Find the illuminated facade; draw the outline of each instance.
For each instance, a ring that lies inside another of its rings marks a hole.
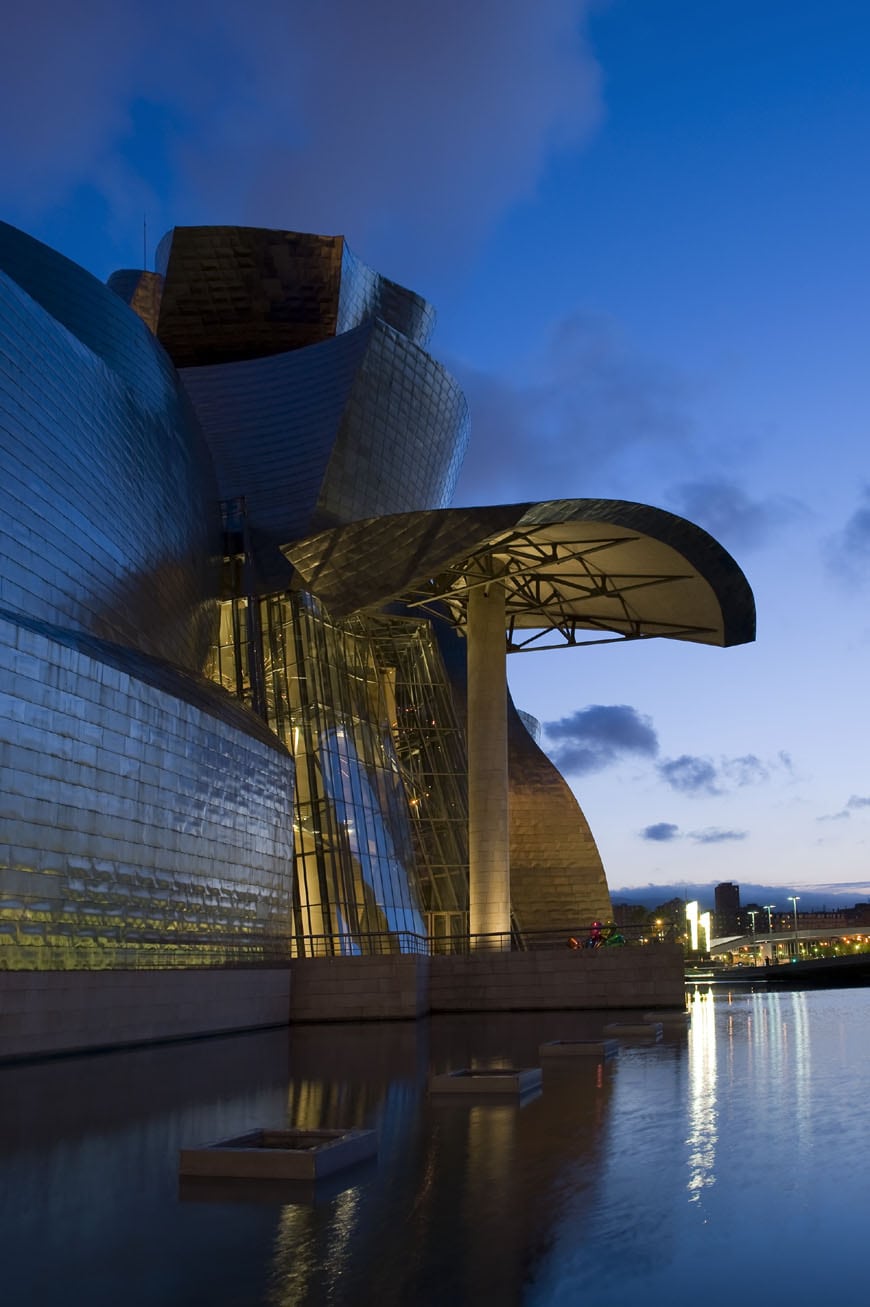
[[[477,694],[468,695],[462,601],[470,558],[495,558],[513,577],[530,573],[508,536],[595,577],[596,612],[574,612],[577,575],[537,584],[540,625],[732,643],[749,637],[751,597],[735,564],[697,528],[638,506],[583,501],[462,510],[448,509],[468,438],[467,406],[457,383],[425,350],[435,317],[426,301],[364,267],[341,238],[237,228],[177,228],[160,243],[156,272],[116,272],[105,287],[67,260],[10,227],[0,226],[0,434],[5,510],[0,522],[0,670],[3,702],[0,862],[0,968],[122,966],[146,952],[165,966],[421,947],[427,934],[448,949],[469,932],[469,721]],[[505,740],[510,796],[511,929],[515,936],[607,915],[610,901],[598,851],[573,795],[509,704]],[[642,612],[618,588],[622,564],[646,571],[654,607]],[[511,582],[507,600],[509,649],[531,621],[527,590]],[[609,573],[578,559],[578,531],[589,554],[609,547],[623,561]],[[668,599],[678,556],[685,603]],[[436,595],[430,585],[447,574],[464,578]]]

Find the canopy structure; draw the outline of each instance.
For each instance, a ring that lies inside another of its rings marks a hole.
[[[304,585],[337,617],[378,609],[393,601],[445,618],[465,630],[468,646],[469,869],[470,933],[479,946],[510,946],[510,894],[505,653],[632,639],[666,638],[724,647],[752,641],[756,632],[753,594],[737,563],[710,535],[686,520],[642,504],[602,500],[561,500],[534,504],[422,511],[349,523],[283,548]]]
[[[499,574],[505,587],[507,650],[511,652],[620,639],[663,637],[724,646],[752,641],[756,629],[752,593],[737,563],[710,535],[691,523],[657,508],[622,501],[563,500],[534,504],[424,511],[353,522],[283,548],[307,589],[319,597],[335,617],[376,609],[391,601],[430,610],[464,627],[469,594]]]

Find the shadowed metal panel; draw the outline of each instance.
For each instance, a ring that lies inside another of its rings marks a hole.
[[[341,273],[342,238],[244,227],[176,227],[161,240],[157,250],[157,268],[165,278],[157,335],[178,368],[263,357],[309,345],[335,335]]]
[[[45,248],[29,242],[27,267],[0,273],[0,463],[4,508],[0,521],[0,606],[137,648],[199,671],[204,666],[217,610],[208,602],[217,589],[217,495],[209,455],[185,396],[166,357],[140,321],[114,294],[57,255],[38,266],[37,255]],[[20,276],[77,329],[62,324],[10,278]],[[70,270],[69,284],[50,282]],[[84,303],[75,299],[84,286]]]
[[[293,573],[278,548],[326,525],[380,513],[443,504],[452,492],[468,437],[467,408],[461,390],[438,363],[383,323],[374,321],[316,346],[262,359],[182,370],[181,376],[212,452],[222,499],[245,498],[260,592],[285,588]]]
[[[209,444],[217,474],[221,500],[245,498],[248,521],[256,547],[256,563],[263,592],[285,588],[292,573],[278,546],[307,533],[311,526],[325,473],[360,362],[368,345],[368,326],[304,350],[238,363],[183,369],[181,378]]]
[[[85,270],[63,256],[8,224],[0,223],[0,268],[34,301],[100,359],[147,403],[160,403],[164,392],[175,384],[171,362],[162,350],[155,348],[153,337],[117,295]],[[30,341],[31,348],[38,348],[36,342]]]
[[[451,498],[467,446],[469,430],[467,403],[457,383],[430,355],[385,324],[377,320],[369,326],[369,345],[359,369],[328,469],[318,506],[320,524],[344,523],[371,516],[445,506]]]
[[[107,280],[107,287],[120,297],[146,325],[151,333],[156,335],[164,279],[156,273],[135,269],[123,269],[115,272]]]
[[[341,237],[245,227],[200,227],[175,227],[158,244],[156,264],[165,281],[156,334],[178,367],[198,366],[267,356],[307,346],[380,318],[419,346],[427,344],[435,323],[434,309],[421,296],[380,275],[353,254]],[[129,295],[129,273],[115,287],[127,299]]]
[[[427,345],[435,326],[435,312],[433,307],[422,297],[377,273],[356,256],[345,242],[343,248],[341,283],[338,313],[337,333],[347,331],[367,320],[377,317],[422,348]]]

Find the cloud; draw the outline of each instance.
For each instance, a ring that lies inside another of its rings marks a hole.
[[[668,842],[679,837],[679,827],[673,823],[661,822],[646,827],[641,832],[641,838],[649,841],[658,842]]]
[[[748,754],[740,757],[729,759],[723,759],[721,763],[721,771],[728,780],[735,786],[741,788],[747,786],[761,783],[769,779],[770,773],[768,768],[755,754]]]
[[[731,841],[739,841],[747,838],[747,832],[717,828],[707,828],[702,830],[689,832],[689,838],[697,843],[706,844],[713,844]]]
[[[851,584],[866,582],[870,576],[870,486],[864,486],[861,502],[847,521],[842,530],[829,537],[823,547],[824,558],[829,570]]]
[[[723,478],[710,477],[701,480],[683,483],[674,487],[669,496],[679,513],[701,526],[727,547],[732,543],[742,551],[764,544],[776,530],[806,513],[805,507],[796,500],[782,495],[753,499],[736,482]]]
[[[629,756],[654,757],[658,751],[658,737],[650,719],[628,705],[591,705],[561,720],[544,723],[544,729],[553,746],[550,750],[552,759],[563,772],[579,775],[600,771]]]
[[[591,0],[475,0],[444,0],[437,6],[393,0],[252,0],[246,7],[224,0],[83,0],[67,10],[50,0],[34,0],[5,14],[0,61],[0,124],[4,124],[4,194],[9,196],[11,176],[21,210],[67,202],[80,186],[94,187],[110,208],[125,207],[124,188],[153,166],[161,170],[172,221],[281,225],[347,235],[363,257],[402,259],[401,245],[448,249],[454,256],[481,239],[508,206],[533,195],[554,152],[580,147],[601,120],[601,74],[583,32]],[[163,137],[134,141],[133,110],[138,103],[165,126]]]
[[[816,818],[817,821],[837,821],[849,819],[853,812],[870,807],[870,797],[856,795],[852,795],[847,801],[843,809],[837,812],[829,814],[824,814]]]
[[[711,758],[685,754],[658,762],[657,769],[659,776],[672,789],[687,796],[722,795],[734,789],[763,784],[777,771],[792,772],[792,764],[789,755],[780,751],[774,759],[766,761],[751,753],[734,757],[721,757],[716,763]]]
[[[709,759],[684,754],[677,758],[666,760],[658,764],[658,772],[662,779],[673,789],[681,793],[690,795],[707,794],[717,795],[722,792],[718,784],[717,769]]]
[[[517,467],[523,467],[527,498],[545,499],[564,496],[567,488],[588,485],[591,472],[617,464],[624,455],[651,448],[658,459],[666,459],[686,449],[692,433],[686,383],[659,361],[641,355],[625,340],[615,320],[600,315],[577,313],[555,325],[540,357],[519,368],[519,380],[471,369],[458,360],[449,360],[449,366],[462,385],[469,402],[473,436],[457,490],[457,503],[501,502],[516,496]]]

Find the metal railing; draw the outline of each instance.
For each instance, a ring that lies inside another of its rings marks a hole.
[[[673,927],[653,930],[638,925],[614,928],[610,938],[604,933],[596,939],[589,925],[582,927],[563,927],[545,930],[464,935],[448,934],[428,936],[411,932],[361,932],[297,936],[294,941],[294,957],[414,955],[436,956],[485,952],[590,950],[628,946],[635,947],[674,942],[676,936]]]
[[[595,943],[589,926],[547,930],[466,935],[450,934],[427,935],[408,931],[388,932],[346,932],[330,934],[265,937],[176,936],[171,942],[158,940],[117,942],[79,939],[64,943],[12,940],[0,941],[0,971],[243,969],[286,967],[296,958],[417,955],[429,956],[566,950],[591,951],[619,946],[646,946],[675,940],[674,930],[650,932],[646,927],[630,926],[617,928],[617,938],[608,943],[605,938]]]

